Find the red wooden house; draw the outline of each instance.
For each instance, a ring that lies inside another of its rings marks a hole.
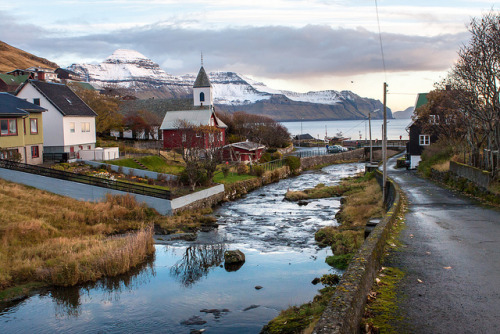
[[[261,157],[265,151],[266,147],[263,145],[253,142],[245,141],[231,144],[224,146],[223,153],[223,160],[228,161],[248,163],[254,163],[260,160]]]
[[[168,111],[165,116],[160,128],[163,136],[163,147],[167,149],[180,148],[186,149],[193,148],[205,149],[222,147],[225,143],[225,131],[227,127],[215,114],[213,106],[213,102],[212,85],[202,65],[194,83],[193,88],[193,94],[194,106],[192,110],[174,111]]]
[[[227,127],[216,115],[212,108],[208,109],[204,109],[180,111],[171,111],[167,112],[160,128],[163,135],[163,147],[168,149],[179,148],[200,148],[205,149],[224,146],[225,142],[225,131]]]

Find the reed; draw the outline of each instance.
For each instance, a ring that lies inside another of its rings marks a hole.
[[[104,276],[112,276],[120,274],[141,263],[154,252],[153,241],[153,222],[161,218],[156,212],[136,202],[134,196],[108,196],[104,202],[83,202],[5,181],[0,179],[0,290],[10,287],[31,282],[41,282],[51,285],[67,286],[98,279]]]

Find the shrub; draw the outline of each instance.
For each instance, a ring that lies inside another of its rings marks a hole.
[[[124,174],[123,171],[123,166],[119,166],[118,169],[118,173],[123,174]]]
[[[268,162],[272,160],[272,157],[270,153],[269,152],[265,152],[267,153],[264,153],[261,157],[259,161],[262,163]]]
[[[265,171],[263,166],[258,165],[253,167],[253,175],[260,177],[262,177],[262,175],[263,175]]]
[[[221,169],[225,179],[226,177],[227,179],[228,174],[229,176],[230,167],[227,165],[223,165]]]
[[[285,159],[285,163],[288,167],[289,166],[291,172],[295,174],[300,168],[301,164],[300,158],[293,156],[287,156]]]
[[[237,166],[237,174],[239,175],[248,174],[249,169],[247,165],[245,164],[241,164]]]

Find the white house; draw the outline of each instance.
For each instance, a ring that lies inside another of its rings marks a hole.
[[[49,153],[77,152],[81,150],[90,150],[95,148],[96,138],[96,126],[95,121],[97,114],[76,95],[70,88],[63,84],[45,82],[33,80],[29,80],[22,85],[16,92],[16,96],[47,109],[43,116],[44,152]]]

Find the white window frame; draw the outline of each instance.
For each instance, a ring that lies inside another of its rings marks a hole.
[[[82,133],[86,132],[90,132],[90,122],[82,122],[81,125],[81,131]]]
[[[430,145],[430,135],[425,135],[419,135],[419,145],[422,146],[426,146]]]
[[[76,126],[75,122],[70,122],[69,125],[69,132],[71,133],[75,133]]]

